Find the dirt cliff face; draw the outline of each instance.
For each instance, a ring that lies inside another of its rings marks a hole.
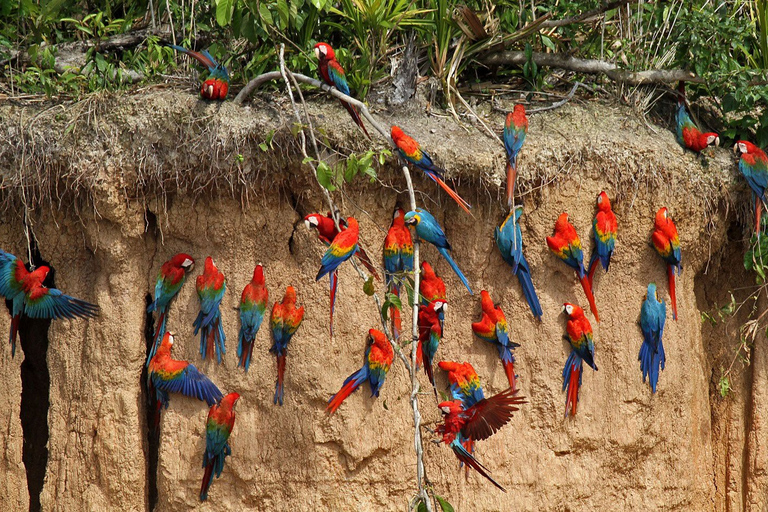
[[[171,92],[95,100],[62,109],[8,106],[0,108],[7,145],[0,153],[6,222],[0,228],[0,247],[27,259],[20,198],[22,189],[32,210],[29,217],[41,254],[56,270],[56,285],[70,294],[100,304],[103,314],[93,321],[54,322],[48,334],[49,408],[34,406],[47,415],[47,459],[24,467],[21,392],[32,381],[21,379],[24,354],[1,355],[0,464],[6,476],[0,490],[12,511],[29,508],[28,471],[45,469],[39,501],[43,510],[221,510],[403,510],[416,488],[408,374],[397,359],[377,400],[364,389],[352,395],[332,418],[323,411],[328,399],[361,364],[366,330],[380,326],[376,308],[350,264],[341,268],[333,341],[328,334],[328,281],[314,281],[323,247],[300,221],[304,214],[327,209],[317,186],[301,166],[287,109],[265,98],[248,108],[202,104],[191,96]],[[485,288],[506,312],[516,349],[520,387],[528,402],[501,432],[477,446],[477,457],[509,492],[503,494],[474,473],[467,479],[448,448],[425,442],[426,473],[435,490],[460,510],[575,510],[598,509],[759,510],[764,504],[764,453],[751,444],[768,405],[752,396],[751,368],[737,378],[733,399],[720,401],[713,384],[738,343],[738,334],[703,325],[700,313],[723,301],[727,289],[750,283],[738,260],[743,252],[732,203],[746,199],[727,151],[717,149],[707,166],[678,147],[671,132],[657,126],[653,131],[627,110],[574,106],[534,116],[520,162],[523,240],[544,312],[542,323],[533,320],[516,279],[500,258],[491,235],[503,218],[501,179],[504,151],[493,139],[437,119],[385,112],[379,116],[412,131],[451,172],[460,193],[474,205],[474,219],[460,211],[432,182],[415,175],[417,198],[444,225],[455,258],[477,292]],[[198,500],[207,406],[195,400],[175,395],[163,417],[158,447],[149,441],[142,372],[146,354],[147,302],[161,263],[180,250],[195,256],[198,265],[172,305],[168,327],[178,334],[173,356],[191,361],[223,390],[242,394],[231,442],[233,453],[202,506]],[[587,304],[573,271],[548,253],[545,242],[559,213],[566,210],[587,246],[597,193],[606,189],[619,219],[619,242],[609,273],[595,278],[601,323],[594,323],[598,372],[585,371],[577,416],[565,420],[561,370],[568,354],[560,308],[565,301]],[[648,243],[656,209],[667,205],[680,231],[685,269],[677,284],[679,321],[668,320],[664,335],[667,363],[654,396],[642,381],[637,357],[642,337],[636,324],[648,282],[657,282],[661,296],[668,299],[665,268]],[[307,315],[289,347],[283,407],[272,405],[276,370],[267,323],[259,332],[249,374],[236,367],[239,296],[258,262],[264,265],[271,306],[293,284]],[[505,389],[506,379],[495,349],[473,337],[469,324],[479,318],[479,297],[471,297],[432,246],[421,251],[448,284],[449,305],[438,360],[471,361],[489,395]],[[378,258],[395,203],[407,204],[400,171],[392,164],[379,170],[380,183],[348,186],[335,197],[344,213],[359,218],[367,251]],[[193,282],[209,254],[227,277],[227,293],[221,306],[228,348],[223,365],[201,361],[191,325],[199,307]],[[331,102],[310,104],[330,147],[359,149],[364,146],[341,109]],[[424,376],[421,406],[425,424],[433,429],[440,416]],[[257,147],[276,128],[273,147],[265,152]],[[8,328],[9,317],[1,316],[0,333]]]

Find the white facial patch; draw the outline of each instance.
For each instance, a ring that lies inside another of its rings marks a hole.
[[[450,408],[446,406],[441,407],[442,414],[449,414],[450,412]]]
[[[743,143],[738,143],[738,148],[741,153],[748,153],[746,145]]]
[[[569,304],[564,306],[564,311],[569,315],[571,315],[573,312],[573,306]]]

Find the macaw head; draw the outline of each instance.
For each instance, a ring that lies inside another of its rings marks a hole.
[[[210,257],[206,257],[204,264],[204,273],[209,274],[218,272],[218,270],[212,257],[208,256]]]
[[[463,409],[462,402],[459,400],[454,400],[452,401],[447,401],[439,403],[438,406],[444,416],[452,414],[456,414],[460,413]]]
[[[170,355],[171,349],[174,343],[175,333],[170,331],[166,331],[159,347],[155,355],[162,353],[167,354],[165,355]]]
[[[404,218],[405,224],[409,225],[418,226],[422,219],[422,210],[417,208],[415,211],[410,211],[405,214]]]
[[[380,349],[386,351],[391,348],[391,347],[387,338],[381,331],[374,329],[370,329],[368,333],[367,340],[367,344],[375,346]]]
[[[191,271],[193,269],[195,261],[190,255],[183,253],[179,253],[172,257],[170,261],[174,267],[179,267],[183,269],[187,272]]]
[[[516,104],[513,109],[513,114],[514,114],[518,116],[525,116],[526,113],[525,108],[522,104]]]
[[[660,301],[659,300],[655,283],[649,283],[647,290],[646,299],[649,298],[653,297],[658,303]]]
[[[288,286],[282,302],[283,305],[291,304],[295,304],[297,297],[296,291],[294,287]]]
[[[711,132],[703,133],[701,137],[706,146],[719,146],[720,139],[717,133]]]
[[[745,154],[749,154],[757,152],[759,149],[756,145],[748,141],[740,140],[735,143],[733,148],[734,152],[736,152],[738,156]]]
[[[321,215],[317,213],[313,213],[304,217],[304,223],[308,230],[313,228],[317,229],[320,223],[320,219]]]
[[[569,217],[567,212],[562,212],[559,216],[556,221],[555,226],[555,232],[560,231],[570,225],[569,221]]]
[[[667,221],[669,216],[668,213],[668,209],[665,207],[663,207],[658,210],[656,214],[655,221],[657,225],[664,225]]]
[[[395,207],[393,214],[393,226],[404,226],[404,219],[405,213],[404,209],[398,206],[399,207]]]
[[[314,51],[316,56],[319,61],[328,60],[335,60],[335,53],[332,47],[328,44],[323,42],[318,42],[314,47]]]
[[[397,143],[397,141],[402,139],[405,135],[402,129],[396,125],[392,125],[391,128],[391,136],[393,140]]]
[[[263,265],[259,264],[255,267],[254,271],[252,281],[260,285],[264,285],[265,283],[265,279],[263,269]]]
[[[568,315],[569,319],[579,318],[584,316],[584,310],[579,306],[574,304],[568,303],[564,303],[563,307],[563,311]]]
[[[601,191],[597,197],[596,202],[598,209],[602,211],[606,211],[610,210],[611,206],[609,198],[605,191]]]
[[[240,395],[236,392],[231,392],[223,397],[220,402],[219,405],[227,409],[234,409],[235,406],[240,397]]]

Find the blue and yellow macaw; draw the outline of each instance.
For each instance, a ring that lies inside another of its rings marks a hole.
[[[517,206],[507,217],[500,227],[495,228],[494,238],[504,261],[512,267],[512,271],[517,275],[525,298],[535,318],[541,320],[543,312],[532,281],[530,267],[523,253],[522,235],[519,220],[523,210],[523,206]],[[514,214],[514,222],[512,219]]]
[[[662,338],[666,316],[666,302],[659,301],[655,283],[650,283],[647,288],[647,294],[641,309],[640,322],[643,339],[638,358],[643,376],[643,382],[648,378],[653,393],[656,392],[660,369],[663,370],[665,366],[665,355]]]

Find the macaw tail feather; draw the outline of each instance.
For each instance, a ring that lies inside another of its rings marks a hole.
[[[456,192],[442,180],[442,178],[435,174],[427,172],[428,176],[440,185],[443,189],[464,211],[472,216],[472,214],[469,209],[471,206],[469,203],[459,196],[460,195]]]
[[[10,329],[9,341],[11,346],[12,352],[12,358],[15,357],[16,345],[16,340],[18,333],[19,326],[20,320],[20,313],[12,317]]]
[[[473,457],[471,453],[464,448],[461,444],[455,441],[450,445],[459,460],[463,463],[472,468],[487,479],[503,492],[507,491],[491,477],[487,469],[478,461]]]
[[[175,49],[175,50],[188,55],[196,60],[210,71],[217,67],[217,63],[207,56],[207,52],[202,53],[187,49],[183,47],[171,44],[165,44],[169,47]]]
[[[670,294],[673,312],[673,319],[677,321],[677,312],[676,291],[676,287],[675,266],[668,264],[668,268],[667,268],[669,287]]]
[[[665,354],[662,342],[659,339],[658,348],[655,352],[651,343],[644,341],[641,347],[638,359],[641,364],[641,369],[643,376],[643,382],[645,383],[647,377],[653,393],[657,392],[656,391],[660,370],[663,370],[665,365]]]
[[[395,340],[399,339],[402,328],[402,323],[400,310],[394,306],[390,306],[390,316],[392,320],[393,333]],[[397,297],[399,297],[399,286],[392,286],[390,292]]]
[[[596,321],[599,323],[600,321],[595,299],[593,294],[588,276],[586,274],[580,278],[580,281],[584,290],[587,299],[589,303],[590,309],[594,316]]]
[[[366,366],[363,367],[348,377],[344,382],[341,389],[329,399],[329,400],[326,410],[329,414],[334,414],[346,398],[352,394],[368,377],[368,370]]]
[[[248,337],[241,331],[238,349],[239,366],[243,367],[246,372],[248,371],[255,342],[254,338]]]
[[[207,465],[206,465],[201,487],[200,492],[200,500],[204,502],[207,498],[209,489],[212,481],[213,473],[213,460]]]
[[[514,360],[511,359],[503,363],[504,368],[511,390],[517,390],[516,383],[516,377],[514,366]]]
[[[345,108],[349,113],[356,125],[360,127],[365,134],[368,139],[371,140],[371,138],[364,125],[357,109],[351,104],[345,101],[340,99],[340,102]]]
[[[530,274],[527,269],[523,268],[523,265],[519,265],[516,274],[521,285],[524,296],[535,318],[541,321],[541,319],[543,312],[532,281]]]
[[[338,274],[336,269],[330,273],[329,277],[330,291],[330,322],[329,320],[330,336],[332,340],[333,334],[333,317],[335,308],[335,304],[338,281]]]
[[[474,440],[470,439],[467,439],[462,442],[462,444],[466,451],[470,453],[470,454],[474,454],[474,450],[475,448],[474,444]],[[466,478],[468,481],[470,466],[466,465],[460,461],[460,467],[465,466],[465,480]]]
[[[424,365],[424,369],[429,381],[433,388],[434,393],[436,398],[438,398],[438,396],[434,379],[434,375],[432,362],[423,356]]]
[[[458,266],[452,258],[450,254],[447,249],[443,248],[438,248],[438,252],[444,257],[451,267],[456,274],[460,279],[467,289],[471,295],[475,295],[474,294],[466,278]]]
[[[762,199],[755,196],[755,226],[756,234],[758,241],[761,233],[761,225],[762,203]]]
[[[685,103],[685,82],[681,80],[678,84],[677,92],[678,90],[677,102],[678,106],[686,104]]]
[[[597,269],[598,265],[599,257],[596,250],[594,250],[589,263],[587,275],[590,286],[594,293],[594,275]]]
[[[277,355],[277,377],[273,402],[275,404],[283,405],[283,384],[284,374],[286,363],[286,353],[282,353]]]
[[[582,360],[575,351],[572,351],[567,360],[563,372],[563,390],[566,391],[566,400],[565,417],[567,418],[570,410],[571,416],[575,416],[577,408],[578,396],[583,370]]]
[[[356,256],[363,265],[371,274],[380,283],[381,279],[377,271],[370,258],[364,250],[358,244],[358,248],[356,252]]]
[[[165,308],[160,311],[158,320],[158,324],[155,333],[152,347],[149,354],[146,363],[147,368],[151,360],[155,356],[156,351],[160,344],[165,333],[166,325],[165,327],[166,319],[166,310]]]
[[[506,186],[508,205],[510,207],[513,205],[514,199],[515,184],[517,171],[516,166],[516,157],[512,160],[508,161],[507,166],[507,179]]]
[[[161,400],[156,400],[155,412],[153,426],[153,432],[156,432],[159,427],[161,416],[162,408],[163,404]]]

